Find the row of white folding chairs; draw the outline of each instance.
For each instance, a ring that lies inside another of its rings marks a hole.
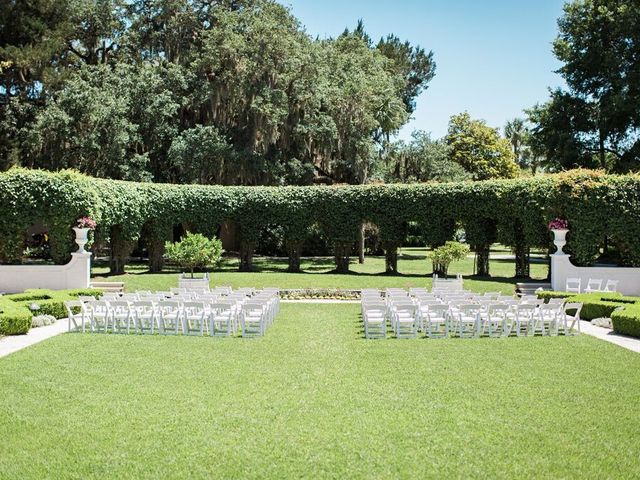
[[[70,331],[86,331],[88,323],[91,332],[103,332],[128,333],[132,331],[140,333],[174,333],[195,334],[224,335],[229,336],[235,334],[240,327],[244,336],[253,336],[256,324],[260,323],[260,334],[264,334],[266,327],[272,323],[279,309],[279,297],[267,293],[250,300],[241,301],[231,300],[215,300],[211,302],[200,300],[165,300],[161,301],[145,300],[111,300],[73,301],[65,302],[68,314]]]
[[[424,331],[429,338],[445,337],[453,334],[462,337],[487,335],[492,336],[509,336],[514,331],[519,336],[541,334],[557,335],[561,332],[568,335],[576,328],[580,332],[579,316],[581,304],[564,304],[562,299],[554,299],[550,303],[540,305],[536,303],[521,303],[517,304],[499,303],[433,304],[420,305],[410,302],[390,304],[383,302],[364,302],[362,312],[366,337],[386,336],[386,322],[388,318],[396,337],[416,337],[419,331]]]
[[[605,284],[604,279],[595,279],[589,278],[586,287],[582,290],[582,278],[567,278],[566,283],[565,291],[573,293],[579,293],[583,292],[587,293],[594,292],[617,292],[619,281],[617,280],[608,279]]]

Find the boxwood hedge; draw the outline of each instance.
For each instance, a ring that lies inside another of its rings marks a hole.
[[[43,225],[49,234],[54,262],[65,263],[74,247],[71,227],[77,217],[91,215],[98,223],[94,241],[110,246],[112,271],[121,272],[129,255],[142,235],[149,250],[152,271],[161,268],[164,241],[170,240],[175,224],[210,235],[215,234],[223,223],[234,223],[240,236],[241,270],[251,269],[253,251],[261,231],[268,225],[283,226],[292,271],[298,269],[301,244],[309,226],[321,227],[334,244],[337,271],[347,271],[350,252],[362,222],[371,222],[379,226],[381,242],[386,251],[387,270],[396,271],[395,253],[404,240],[408,222],[417,222],[428,245],[437,246],[452,238],[457,227],[464,226],[469,241],[478,253],[482,270],[489,244],[496,240],[513,247],[520,259],[527,259],[526,250],[532,247],[548,247],[552,239],[546,227],[550,219],[560,216],[570,220],[570,231],[567,248],[576,264],[587,265],[596,258],[601,241],[606,237],[619,248],[623,265],[640,266],[640,244],[633,239],[640,238],[640,175],[607,175],[600,172],[578,170],[559,174],[516,179],[473,182],[389,185],[288,187],[236,187],[139,183],[90,178],[72,171],[50,172],[15,168],[0,174],[0,263],[15,263],[20,261],[26,233],[33,224]],[[521,273],[528,270],[519,264]]]

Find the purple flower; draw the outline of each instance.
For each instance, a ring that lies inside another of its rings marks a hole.
[[[88,216],[80,217],[77,221],[77,227],[80,228],[84,228],[95,229],[96,227],[96,223],[92,218]]]
[[[551,230],[561,230],[568,229],[568,221],[565,219],[559,218],[555,218],[549,223],[548,228]]]

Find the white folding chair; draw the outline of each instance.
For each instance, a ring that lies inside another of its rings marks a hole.
[[[140,300],[132,303],[131,308],[132,319],[135,326],[136,331],[143,334],[148,332],[148,333],[153,334],[155,330],[158,321],[157,314],[157,310],[153,301],[147,300]]]
[[[68,332],[76,332],[80,331],[85,332],[85,324],[88,319],[88,317],[84,302],[79,300],[75,301],[65,301],[64,304],[67,312],[68,322]]]
[[[609,279],[606,283],[604,289],[605,292],[617,292],[619,281],[617,280],[613,280]]]
[[[102,300],[98,300],[86,303],[90,319],[90,328],[91,332],[101,332],[106,333],[108,325],[110,321],[111,313],[109,302]]]
[[[130,306],[130,302],[121,300],[119,301],[115,301],[109,302],[111,309],[110,324],[111,322],[111,331],[114,333],[124,333],[129,334],[131,325],[132,318]],[[109,323],[107,323],[107,331],[109,328]]]
[[[207,318],[205,304],[203,301],[189,301],[182,304],[183,312],[182,316],[183,322],[183,333],[186,335],[204,335],[205,328],[208,328],[207,323]]]
[[[565,290],[566,292],[575,293],[581,293],[581,278],[567,278],[566,283]]]
[[[242,334],[243,337],[255,337],[264,335],[265,328],[264,327],[264,321],[265,305],[261,303],[248,302],[243,305],[240,313]]]
[[[580,326],[580,314],[583,304],[576,302],[569,303],[566,303],[558,316],[558,326],[555,330],[559,332],[560,328],[565,335],[577,335],[581,333]],[[577,327],[577,332],[573,329]]]
[[[449,306],[444,304],[433,304],[427,306],[426,313],[421,310],[423,327],[426,331],[427,337],[431,339],[442,338],[447,338],[449,335]]]
[[[515,307],[515,327],[517,336],[527,336],[535,332],[537,321],[537,305],[533,304],[521,303]]]
[[[182,325],[182,309],[181,302],[177,301],[166,301],[158,303],[159,322],[158,322],[160,334],[173,334],[177,335]]]
[[[481,307],[476,304],[462,304],[457,307],[455,315],[455,330],[460,338],[477,338],[480,333],[480,320],[481,322],[480,313]]]
[[[588,293],[594,292],[598,292],[602,291],[602,287],[603,281],[602,279],[595,279],[589,278],[587,283],[587,287],[585,288],[585,292]]]
[[[509,335],[513,321],[513,317],[509,306],[501,303],[495,303],[488,306],[486,314],[482,319],[482,326],[481,331],[483,334],[486,330],[488,337],[495,338]]]
[[[220,303],[213,303],[209,305],[209,334],[212,336],[231,336],[234,331],[234,324],[232,311],[228,304]]]
[[[394,306],[393,313],[395,320],[395,334],[396,338],[416,338],[417,336],[418,327],[417,308],[415,304],[410,304],[402,303]]]
[[[556,329],[557,325],[558,305],[547,303],[539,306],[538,311],[538,322],[536,327],[540,327],[541,335],[552,335],[557,333]]]
[[[384,302],[379,301],[377,302],[371,302],[363,305],[362,314],[363,322],[364,326],[365,338],[386,338],[386,314],[387,308]]]

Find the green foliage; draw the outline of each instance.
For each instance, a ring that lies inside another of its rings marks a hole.
[[[395,182],[406,183],[432,181],[433,180],[447,182],[471,179],[471,175],[462,168],[459,164],[452,161],[449,157],[449,148],[444,140],[432,140],[429,133],[421,131],[414,131],[411,140],[407,143],[401,140],[392,143],[385,148],[384,160],[378,167],[381,172],[375,172],[387,182]]]
[[[172,243],[168,241],[165,245],[165,257],[171,261],[190,271],[193,279],[194,268],[204,268],[215,265],[219,262],[223,252],[221,240],[214,238],[210,239],[199,233],[188,233],[181,241]]]
[[[560,291],[556,291],[551,290],[547,291],[540,291],[536,292],[537,298],[546,300],[545,301],[547,304],[549,299],[562,298],[569,298],[575,296],[575,293]]]
[[[329,181],[363,183],[376,159],[378,146],[407,122],[418,97],[436,73],[433,54],[390,35],[374,45],[360,24],[356,30],[328,39],[311,38],[286,6],[274,0],[255,0],[240,2],[202,2],[194,0],[98,1],[33,0],[26,8],[19,2],[5,2],[0,10],[0,126],[4,134],[0,140],[0,170],[13,164],[54,170],[73,168],[94,176],[126,180],[180,183],[265,184],[312,184],[314,168],[319,168]]]
[[[617,333],[640,337],[640,297],[623,296],[620,292],[607,293],[601,292],[585,293],[577,295],[573,293],[556,291],[545,291],[537,293],[538,297],[547,300],[551,298],[566,298],[566,302],[578,302],[583,304],[580,316],[583,320],[591,320],[597,318],[612,318],[613,330]]]
[[[32,312],[20,305],[6,298],[6,296],[0,296],[0,335],[15,335],[27,333],[31,325]]]
[[[616,333],[640,338],[640,303],[626,306],[622,309],[616,310],[611,313],[611,317],[613,328]]]
[[[640,16],[640,4],[635,1],[601,0],[574,0],[565,4],[563,16],[558,20],[559,34],[553,45],[554,54],[563,64],[559,71],[566,82],[568,88],[554,90],[549,101],[530,110],[530,119],[536,124],[533,133],[545,153],[549,167],[555,170],[570,168],[598,166],[609,171],[635,171],[640,153],[640,141],[637,135],[640,95],[637,88],[640,77],[638,65],[638,53],[640,49],[640,36],[638,32],[638,20]]]
[[[358,237],[360,223],[370,222],[378,226],[380,241],[388,251],[403,244],[410,221],[428,245],[439,246],[453,238],[458,224],[466,228],[468,244],[483,247],[497,240],[506,245],[548,248],[551,238],[546,225],[554,217],[568,218],[570,226],[567,248],[575,262],[582,264],[592,263],[605,236],[615,244],[625,265],[640,265],[640,245],[634,240],[640,237],[640,177],[634,175],[620,176],[581,171],[512,180],[404,185],[372,185],[337,187],[235,187],[153,184],[94,179],[70,172],[49,173],[31,170],[14,169],[0,175],[0,242],[3,262],[20,261],[26,232],[32,224],[43,223],[48,229],[53,256],[57,263],[64,263],[74,248],[71,228],[79,216],[88,215],[97,220],[96,243],[111,243],[112,257],[119,260],[118,271],[122,271],[127,256],[144,231],[148,245],[170,242],[172,226],[182,224],[187,230],[213,237],[224,222],[235,222],[246,252],[252,251],[266,226],[281,225],[290,256],[295,256],[311,227],[319,227],[344,258]]]
[[[470,249],[468,245],[459,242],[449,241],[444,245],[433,250],[430,255],[431,261],[432,259],[434,273],[440,274],[446,278],[449,266],[453,262],[463,260],[469,253]]]
[[[0,296],[0,335],[14,335],[26,333],[31,326],[31,319],[33,315],[51,315],[57,319],[66,318],[67,314],[64,301],[76,299],[81,295],[99,297],[103,292],[98,289],[76,289],[55,291],[46,289],[30,289],[23,293]]]
[[[614,294],[595,292],[591,293],[581,294],[574,296],[567,300],[571,302],[579,302],[583,304],[580,316],[585,320],[592,320],[596,318],[610,318],[613,311],[639,300],[632,297],[624,297],[620,294],[612,293]]]
[[[473,180],[483,180],[497,178],[515,178],[518,174],[518,166],[514,160],[514,155],[511,149],[509,141],[500,137],[497,130],[487,126],[483,120],[474,120],[465,112],[451,117],[445,143],[449,146],[449,156],[452,161],[457,163],[473,176]]]

